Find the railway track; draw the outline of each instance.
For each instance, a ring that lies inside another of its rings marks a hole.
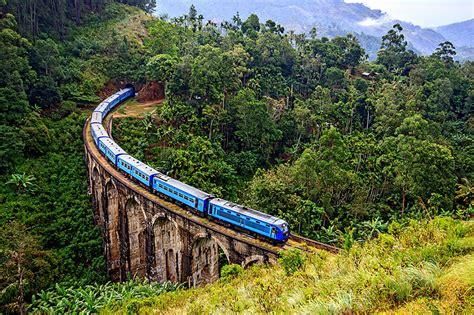
[[[307,238],[294,234],[290,234],[289,244],[294,247],[305,250],[308,246],[312,248],[313,248],[330,252],[336,254],[340,252],[340,248],[334,247],[334,246],[323,243]],[[296,244],[293,243],[298,243]]]
[[[202,218],[193,214],[187,210],[180,208],[174,204],[162,199],[135,183],[131,181],[123,174],[113,167],[99,152],[93,143],[92,138],[90,134],[89,119],[87,119],[83,131],[83,137],[86,148],[92,158],[103,167],[106,172],[116,180],[134,192],[144,196],[149,200],[170,212],[176,215],[186,219],[215,233],[221,234],[225,236],[237,239],[241,242],[255,247],[278,256],[278,251],[282,249],[280,246],[275,246],[261,241],[251,236],[242,234],[230,229],[213,223],[207,222]]]
[[[314,249],[327,251],[336,254],[341,250],[339,248],[303,237],[292,233],[288,242],[281,245],[274,245],[264,242],[257,238],[247,234],[240,233],[230,228],[211,223],[204,222],[203,218],[195,215],[190,212],[164,200],[140,186],[130,180],[123,174],[113,167],[100,153],[93,144],[89,129],[89,119],[87,119],[83,131],[83,138],[87,151],[91,153],[92,158],[104,168],[108,173],[122,184],[131,190],[139,194],[144,195],[153,202],[158,204],[162,207],[174,214],[187,219],[213,232],[237,239],[242,242],[273,254],[277,256],[279,251],[284,249],[295,248],[305,251],[314,251]],[[111,137],[113,119],[111,115],[106,122],[106,129]]]

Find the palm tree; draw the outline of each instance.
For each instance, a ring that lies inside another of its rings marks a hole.
[[[34,185],[34,181],[37,179],[32,175],[27,175],[25,173],[21,174],[14,174],[12,175],[10,180],[6,182],[7,186],[8,184],[16,186],[17,193],[18,192],[25,192],[30,186]]]
[[[474,187],[467,178],[463,178],[462,180],[463,184],[457,184],[456,199],[459,199],[466,203],[469,207],[469,205],[474,206]]]

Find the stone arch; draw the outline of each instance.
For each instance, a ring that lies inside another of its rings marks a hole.
[[[176,222],[163,215],[153,217],[153,242],[154,262],[154,266],[152,269],[152,278],[154,278],[160,282],[168,281],[177,282],[181,281],[182,276],[179,267],[182,263],[183,243],[179,228]]]
[[[255,264],[263,264],[265,261],[265,257],[261,255],[252,255],[250,256],[245,258],[241,265],[243,268],[247,268]]]
[[[133,276],[145,277],[146,273],[147,262],[146,245],[146,215],[143,208],[135,198],[129,198],[125,204],[125,213],[127,217],[128,238],[129,264],[129,270],[134,272]]]
[[[218,280],[220,268],[219,267],[219,253],[220,249],[226,256],[228,262],[229,260],[229,256],[225,247],[221,245],[219,241],[210,235],[202,233],[193,238],[191,255],[191,275],[193,283],[193,286],[198,286],[213,282]]]
[[[120,220],[119,201],[119,197],[117,188],[113,182],[109,181],[105,186],[104,201],[104,218],[106,229],[106,237],[108,241],[106,243],[106,251],[108,259],[109,268],[110,274],[120,277],[120,270],[121,266],[120,257]]]

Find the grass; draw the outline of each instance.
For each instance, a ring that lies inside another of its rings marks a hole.
[[[447,313],[473,313],[474,263],[474,222],[462,222],[447,218],[438,218],[429,222],[410,222],[403,226],[393,225],[390,234],[382,234],[378,238],[363,244],[357,244],[349,251],[335,256],[324,252],[308,255],[303,266],[292,274],[286,273],[282,266],[254,266],[241,275],[201,288],[166,293],[157,297],[150,297],[133,301],[133,310],[142,314],[157,313],[178,314],[189,313],[193,314],[208,313],[218,314],[239,313],[278,313],[331,314],[357,312],[364,313],[430,313],[434,312]],[[121,307],[104,309],[105,313],[127,313],[127,301]]]

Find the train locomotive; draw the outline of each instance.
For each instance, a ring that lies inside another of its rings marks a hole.
[[[127,154],[108,134],[102,124],[103,120],[110,111],[123,101],[136,95],[132,86],[119,91],[106,99],[94,110],[90,122],[91,133],[95,144],[99,150],[116,168],[144,186],[154,193],[160,196],[191,209],[198,214],[212,219],[220,223],[272,241],[282,243],[288,240],[290,232],[288,223],[283,220],[261,212],[216,197],[161,173],[151,167]]]

